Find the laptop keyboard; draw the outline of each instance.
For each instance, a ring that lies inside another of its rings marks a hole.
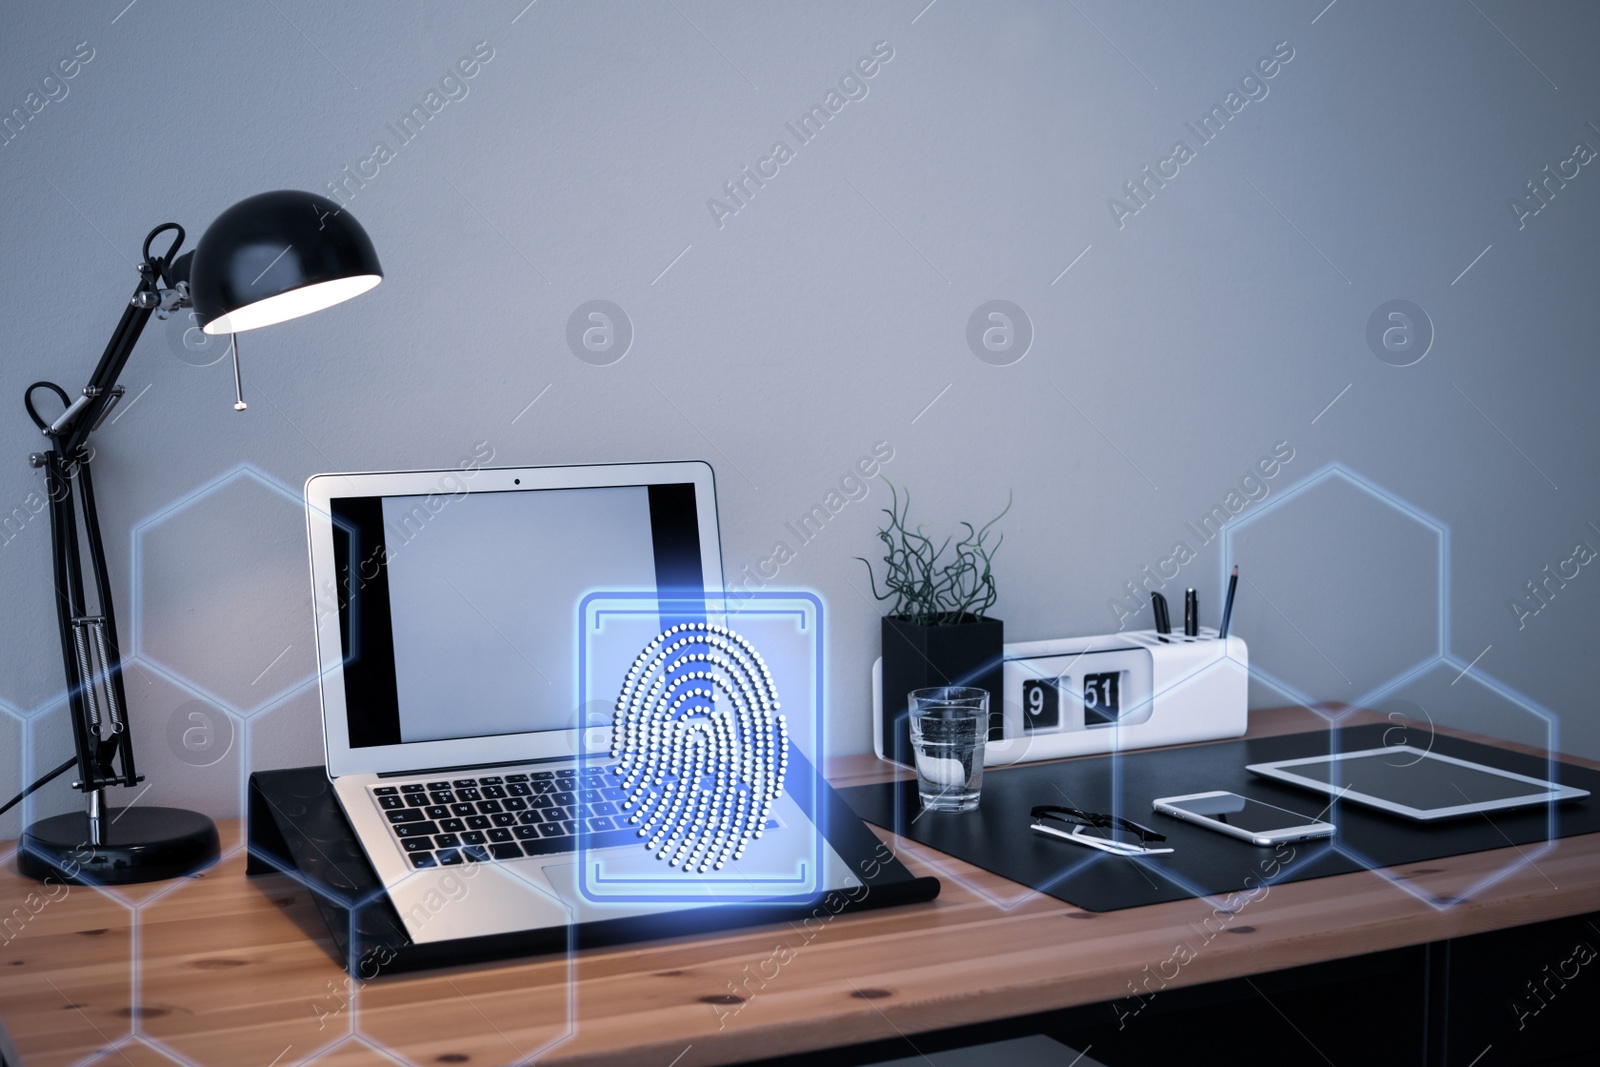
[[[524,773],[449,778],[369,787],[374,799],[383,811],[391,833],[416,869],[576,852],[581,823],[591,849],[641,842],[637,828],[628,826],[621,807],[625,796],[610,768],[593,766]]]

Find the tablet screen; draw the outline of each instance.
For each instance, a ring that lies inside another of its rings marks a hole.
[[[1539,800],[1555,793],[1545,786],[1514,780],[1480,767],[1466,766],[1440,759],[1425,758],[1408,750],[1392,749],[1332,758],[1324,762],[1301,763],[1283,769],[1298,776],[1415,809],[1426,810],[1496,802],[1523,797]]]

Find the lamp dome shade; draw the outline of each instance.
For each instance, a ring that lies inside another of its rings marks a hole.
[[[219,215],[202,236],[196,248],[190,270],[191,301],[204,332],[212,335],[247,331],[304,315],[352,298],[376,286],[382,279],[381,267],[369,236],[356,220],[339,205],[329,199],[304,191],[284,190],[259,194],[238,202]]]

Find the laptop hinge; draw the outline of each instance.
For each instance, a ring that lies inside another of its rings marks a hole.
[[[411,777],[519,766],[577,762],[580,758],[574,755],[553,757],[535,758],[489,763],[477,763],[442,767],[420,768],[399,771],[379,772],[377,778]]]

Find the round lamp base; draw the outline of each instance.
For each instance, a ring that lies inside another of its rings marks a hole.
[[[87,813],[76,812],[43,819],[25,828],[17,849],[18,873],[41,882],[50,877],[63,883],[93,885],[123,885],[187,876],[217,861],[220,851],[217,828],[210,818],[189,810],[160,807],[135,807],[108,810],[102,821],[104,842],[90,845]]]

